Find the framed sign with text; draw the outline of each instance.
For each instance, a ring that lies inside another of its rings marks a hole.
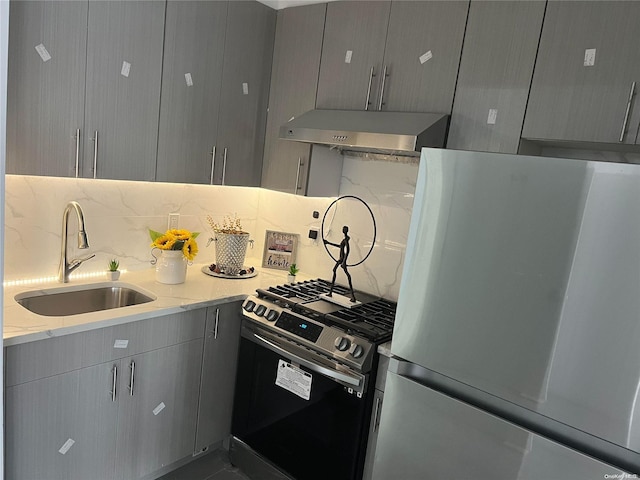
[[[265,236],[265,245],[264,249],[262,267],[283,270],[288,270],[291,264],[296,263],[296,257],[299,235],[297,234],[281,232],[267,230]]]

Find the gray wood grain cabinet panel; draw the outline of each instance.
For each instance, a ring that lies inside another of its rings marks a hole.
[[[121,375],[118,426],[117,478],[123,480],[140,479],[192,453],[195,434],[203,340],[199,339],[135,356],[123,362],[124,375]]]
[[[640,111],[637,100],[630,110],[630,117],[621,142],[620,138],[630,93],[632,82],[640,82],[640,65],[636,49],[630,46],[637,45],[640,35],[640,3],[620,1],[593,2],[589,1],[550,1],[547,7],[522,137],[530,139],[540,139],[633,144],[636,140]],[[588,54],[587,50],[595,50],[595,63],[591,66],[586,66]]]
[[[385,67],[387,75],[384,81],[384,92],[382,78],[376,91],[376,105],[379,110],[447,113],[451,112],[469,5],[468,1],[451,1],[392,1],[391,6],[382,75]],[[382,106],[380,100],[383,95]]]
[[[90,1],[89,6],[88,25],[85,119],[86,136],[94,138],[98,131],[97,170],[93,172],[95,140],[85,142],[83,176],[101,178],[151,181],[155,179],[163,42],[165,11],[165,1]]]
[[[211,183],[212,153],[218,133],[218,113],[220,106],[220,94],[228,1],[185,1],[169,0],[167,4],[159,129],[156,180],[186,183]]]
[[[198,410],[197,430],[194,453],[203,452],[208,446],[218,443],[227,438],[230,433],[238,352],[240,338],[241,316],[241,302],[232,302],[207,309],[207,319],[202,370],[200,382],[200,399]]]
[[[280,126],[296,116],[313,109],[315,106],[327,4],[310,5],[283,9],[278,11],[276,28],[267,123],[265,137],[265,143],[261,186],[267,188],[295,194],[305,194],[309,169],[311,147],[307,144],[278,139]]]
[[[227,185],[260,186],[266,122],[276,17],[276,11],[258,2],[235,1],[229,3],[227,23],[220,108],[218,126],[217,156],[215,164],[214,182]]]
[[[365,110],[371,69],[373,67],[375,76],[371,84],[371,99],[372,103],[379,85],[383,54],[385,46],[391,3],[382,1],[342,1],[328,3],[316,104],[316,108],[333,109]]]
[[[511,153],[517,153],[545,9],[545,1],[472,1],[470,9],[448,138],[447,147],[453,149]]]
[[[110,392],[113,379],[113,367],[120,362],[102,364],[7,388],[5,392],[5,460],[6,478],[14,480],[33,480],[37,479],[58,480],[113,480],[116,459],[116,434],[118,403],[113,401]]]
[[[6,173],[17,174],[75,176],[76,150],[75,130],[80,129],[81,142],[86,134],[83,130],[85,80],[87,3],[72,1],[12,1],[10,6],[9,57],[8,72]],[[42,45],[47,53],[41,58],[35,47]]]

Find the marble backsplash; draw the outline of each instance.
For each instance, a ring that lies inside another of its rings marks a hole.
[[[254,247],[248,251],[246,263],[261,269],[266,229],[300,234],[296,263],[306,277],[330,278],[334,261],[329,258],[321,241],[308,239],[309,229],[320,229],[324,214],[336,198],[309,198],[257,188],[83,179],[7,175],[5,207],[5,282],[29,282],[56,276],[60,253],[62,213],[67,201],[74,200],[82,205],[90,246],[89,250],[78,250],[75,240],[77,222],[73,213],[69,217],[69,245],[70,259],[94,253],[96,257],[84,263],[70,278],[97,277],[102,275],[110,258],[117,257],[123,270],[153,269],[148,228],[161,231],[167,228],[168,213],[180,212],[180,228],[201,232],[198,238],[199,250],[192,269],[215,261],[215,242],[207,247],[207,240],[212,234],[207,221],[207,214],[220,223],[225,215],[237,215],[254,240]],[[358,196],[369,206],[376,222],[376,243],[366,261],[349,269],[355,289],[397,300],[417,173],[417,165],[345,157],[340,196]],[[342,224],[349,225],[352,250],[350,262],[357,263],[371,248],[372,220],[366,206],[357,199],[349,198],[338,201],[327,212],[324,231],[329,240],[338,243],[342,238]],[[343,272],[338,270],[337,283],[347,283]],[[319,218],[313,218],[313,211],[319,212]]]

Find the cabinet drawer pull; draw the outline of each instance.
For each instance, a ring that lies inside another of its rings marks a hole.
[[[216,309],[215,321],[214,328],[214,339],[217,339],[218,335],[219,317],[219,309]]]
[[[631,88],[626,108],[623,124],[619,140],[619,142],[623,142],[625,133],[626,133],[628,120],[631,106],[635,92],[636,82],[634,81],[631,86]]]
[[[221,185],[225,185],[226,170],[227,160],[228,149],[229,148],[225,147],[223,153],[223,159],[222,178]]]
[[[129,366],[130,368],[130,380],[129,385],[130,395],[133,396],[134,394],[134,386],[135,366],[135,362],[133,361],[132,360]]]
[[[380,397],[377,397],[374,409],[373,430],[373,432],[377,432],[379,426],[380,420],[380,413],[382,402]]]
[[[382,110],[382,106],[384,105],[384,94],[386,81],[386,77],[388,77],[388,68],[386,64],[383,69],[382,75],[381,78],[381,93],[379,99],[378,110]]]
[[[98,148],[98,131],[96,130],[92,139],[94,142],[94,149],[93,170],[93,178],[96,179],[97,177],[97,170]]]
[[[75,163],[75,177],[78,178],[79,176],[79,161],[80,141],[81,129],[76,129],[75,139],[76,141]]]
[[[370,99],[372,84],[373,77],[375,76],[374,67],[373,65],[370,70],[366,100],[365,106],[365,110],[369,110],[369,105],[371,104]]]
[[[294,192],[292,193],[297,194],[298,191],[302,189],[302,188],[299,184],[301,169],[302,165],[303,167],[302,158],[300,157],[299,156],[298,161],[296,177]]]
[[[211,162],[210,181],[210,185],[213,185],[214,179],[215,158],[216,152],[216,147],[215,144],[212,148],[211,155]]]
[[[112,390],[108,393],[111,393],[112,398],[112,402],[115,402],[116,400],[117,377],[117,365],[114,365],[113,369],[112,370]]]

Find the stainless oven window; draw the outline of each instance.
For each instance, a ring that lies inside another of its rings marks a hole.
[[[340,480],[353,480],[361,478],[371,404],[371,396],[366,394],[361,397],[349,392],[347,386],[288,356],[285,352],[280,352],[257,340],[242,337],[241,341],[232,427],[232,433],[259,454],[293,477],[299,480],[331,479]],[[276,384],[277,370],[281,360],[295,365],[312,375],[310,398],[306,400]]]

